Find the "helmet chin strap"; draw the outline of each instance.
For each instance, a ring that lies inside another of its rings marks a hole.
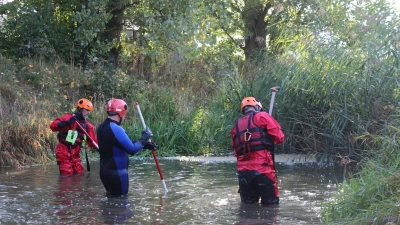
[[[119,118],[119,123],[117,124],[121,125],[123,120],[123,117],[119,116],[120,120]]]
[[[243,112],[241,113],[246,114],[252,112],[259,112],[255,106],[246,106],[243,108]],[[252,107],[252,111],[251,109]]]

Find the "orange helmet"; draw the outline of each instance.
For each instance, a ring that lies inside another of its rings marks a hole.
[[[81,98],[81,100],[80,98],[76,104],[76,107],[82,109],[82,108],[88,110],[88,111],[92,111],[93,109],[93,104],[89,100],[85,98]]]
[[[256,104],[259,104],[257,100],[253,97],[245,97],[242,101],[240,106],[240,110],[243,111],[243,108],[246,106],[254,106],[254,107],[258,105]]]
[[[124,117],[128,110],[128,106],[127,106],[126,102],[120,99],[112,99],[107,103],[106,108],[106,110],[109,115],[116,115],[118,114],[121,118]]]

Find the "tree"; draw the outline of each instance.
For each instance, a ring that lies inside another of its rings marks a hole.
[[[169,55],[171,51],[176,52],[189,59],[191,54],[197,57],[208,52],[226,52],[225,56],[240,53],[244,55],[246,60],[250,60],[254,57],[266,54],[278,55],[285,51],[286,47],[292,43],[296,36],[309,34],[320,9],[331,4],[338,4],[333,1],[295,0],[274,1],[270,0],[249,0],[245,1],[229,0],[215,1],[209,0],[203,1],[197,0],[183,1],[148,0],[150,1],[140,1],[136,7],[127,10],[127,19],[137,26],[141,35],[141,42],[136,43],[140,51],[153,56],[162,54]],[[337,2],[345,2],[340,0]]]
[[[2,10],[7,12],[7,18],[0,32],[0,45],[1,53],[10,57],[60,57],[66,61],[71,61],[84,62],[92,51],[102,52],[108,49],[108,43],[97,39],[97,35],[105,29],[106,22],[110,19],[110,15],[106,11],[106,1],[100,0],[89,1],[71,0],[60,1],[56,0],[25,0],[23,1],[14,1],[1,6]]]
[[[286,46],[292,43],[295,36],[302,34],[307,33],[307,29],[313,21],[311,19],[322,3],[312,0],[284,0],[280,1],[266,0],[250,0],[244,1],[226,0],[224,1],[210,1],[210,7],[213,12],[213,16],[219,21],[220,27],[233,43],[242,49],[247,60],[251,60],[252,57],[262,55],[266,53],[273,54],[281,54]]]

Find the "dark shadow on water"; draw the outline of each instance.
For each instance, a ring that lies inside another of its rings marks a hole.
[[[98,204],[98,208],[87,209],[87,207],[90,207],[90,203],[94,202],[95,198],[91,199],[92,194],[88,188],[90,186],[91,178],[90,174],[84,175],[76,175],[69,177],[59,177],[58,182],[58,187],[55,193],[56,201],[59,206],[55,214],[58,219],[58,223],[63,224],[75,224],[78,222],[84,224],[124,224],[126,220],[134,216],[134,212],[130,208],[128,197],[103,197]],[[97,218],[100,213],[101,218]],[[83,208],[86,208],[86,213]]]
[[[279,214],[279,205],[263,206],[265,205],[257,204],[247,204],[241,203],[239,208],[238,211],[238,219],[237,223],[234,224],[237,225],[261,225],[276,224],[278,220],[277,219],[277,218]]]
[[[82,181],[85,177],[82,175],[73,175],[75,176],[67,177],[59,176],[58,181],[58,187],[54,193],[55,199],[55,206],[56,204],[58,209],[55,211],[55,215],[59,218],[59,222],[64,223],[70,223],[75,222],[73,216],[76,212],[77,199],[82,199]]]
[[[104,224],[124,224],[125,221],[130,218],[134,216],[134,212],[130,209],[130,205],[127,197],[106,197],[104,198],[103,198],[99,206],[99,207],[102,212],[101,211],[101,216],[104,222]]]

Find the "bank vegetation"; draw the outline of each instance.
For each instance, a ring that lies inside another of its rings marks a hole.
[[[273,87],[278,89],[272,114],[281,125],[285,136],[285,143],[276,147],[276,153],[296,153],[314,154],[320,161],[350,159],[358,164],[358,172],[339,185],[339,192],[323,207],[322,218],[328,224],[374,224],[399,223],[400,206],[399,191],[399,106],[400,26],[398,13],[385,1],[363,1],[356,5],[351,1],[296,2],[248,1],[241,6],[229,1],[190,1],[177,7],[174,2],[141,1],[135,4],[123,1],[117,8],[114,1],[94,1],[72,8],[59,2],[42,3],[37,1],[26,0],[14,2],[0,6],[0,13],[7,13],[7,19],[0,30],[0,166],[22,167],[27,165],[55,163],[54,150],[57,143],[56,136],[49,128],[49,123],[57,117],[75,111],[75,102],[82,97],[90,99],[95,108],[88,118],[96,127],[106,118],[105,103],[112,97],[124,99],[130,107],[124,127],[129,136],[136,140],[140,136],[141,124],[135,108],[135,101],[139,103],[147,125],[152,129],[159,156],[194,155],[223,155],[232,154],[229,132],[234,122],[240,115],[239,104],[244,96],[255,96],[268,112]],[[90,158],[98,157],[94,150],[90,150]],[[144,152],[139,157],[146,157],[150,153]]]

